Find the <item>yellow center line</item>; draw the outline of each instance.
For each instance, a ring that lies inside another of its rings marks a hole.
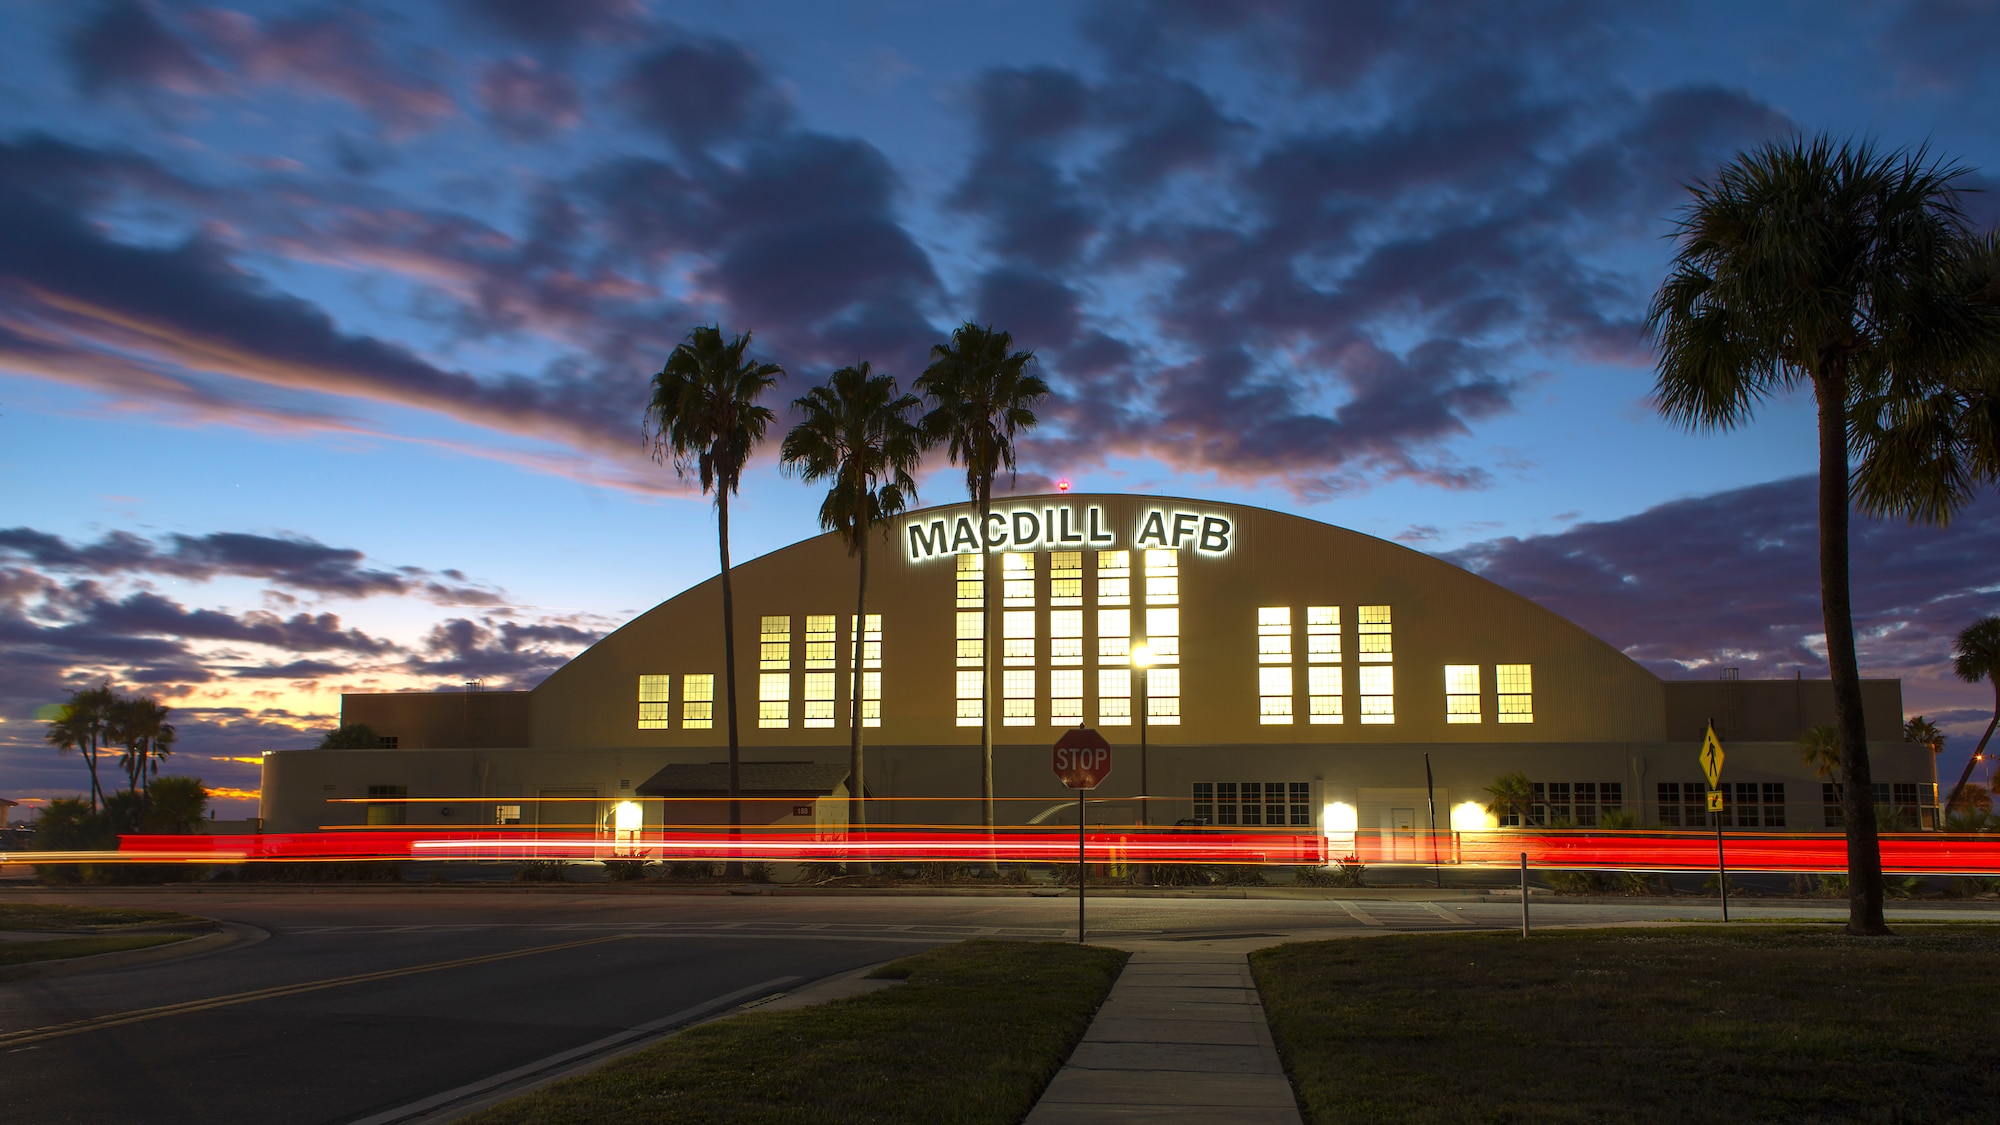
[[[95,1030],[258,1001],[460,967],[496,962],[537,954],[578,948],[630,938],[632,934],[616,934],[586,939],[366,973],[253,990],[240,993],[106,1015],[9,1033],[0,1033],[0,1048],[29,1044]]]

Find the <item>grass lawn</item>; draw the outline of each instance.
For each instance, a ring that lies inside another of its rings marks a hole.
[[[1847,939],[1833,927],[1773,926],[1752,928],[1688,927],[1545,932],[1525,941],[1512,934],[1416,935],[1294,944],[1263,950],[1250,958],[1272,1029],[1308,1122],[1596,1121],[1601,1120],[1982,1121],[2000,1114],[2000,1050],[1985,1029],[2000,998],[2000,926],[1902,926],[1894,938]]]
[[[745,1015],[695,1028],[584,1076],[573,1077],[465,1120],[469,1123],[829,1123],[989,1123],[1011,1125],[1025,1115],[1080,1039],[1128,956],[1120,951],[1055,943],[977,941],[945,946],[896,962],[881,973],[906,979],[900,986],[811,1008]]]
[[[65,959],[158,946],[188,940],[196,935],[183,933],[83,936],[37,941],[16,941],[0,942],[0,968],[42,961]]]
[[[0,930],[19,931],[37,931],[83,930],[119,926],[165,924],[211,925],[207,920],[175,912],[36,903],[0,903]]]

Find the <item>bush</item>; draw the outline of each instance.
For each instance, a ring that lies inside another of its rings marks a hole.
[[[607,880],[615,882],[626,882],[641,881],[647,877],[648,862],[643,860],[624,859],[626,860],[607,860],[604,864]]]
[[[1966,899],[2000,894],[2000,879],[1968,877],[1959,877],[1953,879],[1946,893],[1948,897]]]
[[[516,882],[567,882],[566,862],[558,860],[524,860],[517,864],[514,877]]]
[[[723,864],[714,861],[678,860],[669,862],[665,865],[667,878],[684,881],[702,881],[720,878],[723,873]]]
[[[796,882],[801,884],[820,885],[842,877],[844,873],[843,865],[837,862],[821,861],[806,861],[798,864]]]
[[[1222,883],[1229,886],[1266,886],[1269,882],[1260,866],[1233,864],[1221,866]]]
[[[774,882],[774,865],[766,861],[746,861],[743,865],[744,876],[747,881],[754,884],[768,884]]]
[[[1545,876],[1552,889],[1558,894],[1571,895],[1597,894],[1603,892],[1604,884],[1601,875],[1595,872],[1569,871],[1549,871]]]
[[[1292,868],[1294,885],[1310,887],[1332,887],[1340,885],[1333,873],[1326,868],[1316,865],[1297,865]]]
[[[1359,888],[1364,886],[1365,865],[1352,855],[1337,860],[1331,871],[1334,881],[1333,886]]]
[[[1152,868],[1153,884],[1160,886],[1207,886],[1218,882],[1218,874],[1213,867],[1193,864],[1154,864]]]

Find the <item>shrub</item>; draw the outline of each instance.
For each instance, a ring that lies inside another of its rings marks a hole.
[[[1215,869],[1209,866],[1192,864],[1153,864],[1152,871],[1154,884],[1161,886],[1208,886],[1218,881],[1218,875]]]
[[[1337,860],[1331,872],[1335,881],[1333,885],[1342,887],[1359,888],[1364,886],[1365,866],[1354,856],[1348,856]]]
[[[1318,865],[1297,865],[1292,868],[1294,885],[1312,887],[1331,887],[1341,885],[1331,871]]]
[[[817,885],[826,883],[843,876],[843,865],[837,862],[819,861],[806,861],[798,864],[797,883]]]
[[[747,881],[754,884],[768,884],[774,881],[774,865],[766,861],[748,861],[743,864],[744,877]]]
[[[516,882],[567,882],[566,872],[567,864],[559,860],[524,860],[517,864],[514,877]]]
[[[648,861],[640,860],[626,859],[624,860],[607,860],[604,864],[607,879],[616,882],[640,881],[647,877]]]
[[[723,872],[723,864],[714,861],[673,860],[666,864],[667,876],[671,879],[687,881],[710,880],[720,878]]]

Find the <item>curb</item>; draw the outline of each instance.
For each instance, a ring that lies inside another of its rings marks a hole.
[[[234,946],[255,944],[271,936],[267,931],[240,923],[220,922],[209,932],[186,941],[134,950],[117,951],[87,956],[35,962],[0,968],[0,983],[42,979],[121,969],[141,965],[192,958],[218,952]]]

